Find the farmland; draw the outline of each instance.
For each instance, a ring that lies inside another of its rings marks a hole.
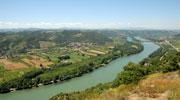
[[[31,88],[35,86],[38,87],[40,83],[45,85],[55,83],[59,81],[62,81],[81,76],[82,74],[90,72],[102,66],[119,57],[132,54],[137,53],[143,50],[143,48],[139,41],[135,40],[133,42],[129,42],[126,40],[126,36],[120,35],[117,34],[115,37],[110,37],[98,32],[94,31],[93,32],[89,31],[82,32],[80,31],[73,31],[68,31],[53,32],[45,31],[40,31],[11,33],[4,33],[0,35],[3,40],[1,42],[1,46],[0,53],[1,57],[0,58],[1,70],[0,74],[2,74],[0,83],[1,88],[1,92],[6,92],[10,91],[14,86],[17,90],[22,89]],[[18,36],[21,41],[13,38]],[[31,42],[27,40],[34,38]],[[59,37],[58,40],[54,37]],[[27,34],[30,37],[26,37]],[[65,38],[67,40],[61,40]],[[6,52],[3,51],[6,49]],[[13,43],[16,42],[16,44]]]

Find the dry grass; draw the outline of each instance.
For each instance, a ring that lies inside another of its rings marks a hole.
[[[138,49],[138,47],[136,45],[132,45],[132,47]]]
[[[28,66],[22,63],[18,62],[13,62],[7,59],[0,59],[0,64],[2,64],[6,70],[10,70],[19,69],[28,68]]]
[[[180,100],[180,72],[176,71],[176,72],[165,73],[160,73],[154,74],[147,76],[147,78],[140,81],[136,84],[121,85],[118,87],[114,88],[110,88],[107,90],[103,90],[103,93],[96,91],[83,92],[79,94],[73,94],[73,100]],[[62,100],[67,100],[66,98]]]
[[[133,90],[134,86],[135,85],[129,84],[131,85],[122,85],[117,88],[112,88],[108,90],[102,94],[98,97],[98,100],[124,100],[128,97],[126,96],[129,96],[129,91]],[[95,99],[97,100],[97,98]]]
[[[47,48],[52,47],[56,45],[55,43],[51,42],[43,41],[39,41],[40,47],[42,49],[49,49]]]
[[[151,76],[144,80],[140,81],[138,85],[134,91],[133,91],[131,96],[130,94],[130,98],[134,98],[133,97],[132,95],[136,94],[136,97],[140,97],[141,99],[143,98],[145,100],[151,99],[154,100],[168,100],[168,98],[177,98],[172,100],[179,100],[180,98],[179,99],[180,93],[180,78],[178,74],[176,73],[178,72],[172,72],[174,73],[160,74],[155,74]],[[128,99],[131,100],[133,99]]]
[[[29,58],[25,58],[21,60],[24,62],[14,62],[8,59],[0,59],[0,64],[2,64],[6,70],[11,70],[22,69],[27,68],[31,66],[31,67],[35,67],[39,68],[41,64],[45,67],[47,67],[49,65],[53,64],[53,62],[47,60],[37,56],[30,56]]]
[[[150,75],[145,79],[140,81],[137,85],[129,84],[131,85],[122,85],[116,88],[112,89],[110,89],[105,92],[99,96],[94,97],[93,99],[96,100],[180,100],[180,77],[178,73],[176,72],[173,72],[164,74],[161,73]],[[93,98],[89,99],[91,100]]]
[[[88,52],[98,54],[102,55],[107,54],[105,52],[94,50],[88,50]]]
[[[87,52],[80,50],[79,51],[80,53],[90,56],[97,56],[97,54]]]
[[[31,57],[22,59],[24,62],[32,66],[39,68],[41,64],[45,67],[47,67],[49,65],[53,64],[53,62],[47,60],[37,56],[29,56]]]

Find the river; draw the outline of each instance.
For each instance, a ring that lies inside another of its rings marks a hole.
[[[125,66],[129,61],[137,63],[141,61],[152,53],[160,47],[152,42],[143,42],[144,50],[141,52],[137,54],[132,55],[123,57],[121,57],[111,62],[104,67],[102,67],[93,71],[93,72],[85,74],[83,76],[71,79],[62,83],[58,83],[44,86],[41,86],[37,88],[22,90],[14,92],[4,94],[0,94],[0,100],[47,100],[51,97],[61,92],[70,92],[84,90],[91,87],[96,85],[100,83],[106,83],[114,80],[117,74],[121,71],[122,71],[124,65]]]

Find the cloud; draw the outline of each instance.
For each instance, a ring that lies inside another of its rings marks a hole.
[[[66,28],[71,28],[78,29],[76,28],[87,29],[178,29],[180,28],[180,24],[175,25],[173,24],[162,24],[164,25],[152,23],[140,24],[128,22],[127,23],[115,22],[101,22],[103,23],[93,22],[88,23],[86,22],[69,22],[65,23],[55,22],[57,23],[49,22],[20,22],[4,21],[0,21],[0,29],[4,29],[17,28],[42,28],[49,29]]]
[[[19,22],[13,22],[7,21],[9,22],[1,21],[0,22],[0,26],[1,30],[3,28],[79,28],[92,29],[107,28],[111,28],[118,29],[126,25],[122,23],[117,22],[115,23],[110,22],[112,23],[107,22],[101,23],[87,23],[79,22],[75,22],[69,23],[71,22],[65,23],[59,23],[43,22],[36,22],[32,23],[31,21],[31,23],[25,22],[27,23]],[[129,24],[128,22],[126,26],[130,25]]]

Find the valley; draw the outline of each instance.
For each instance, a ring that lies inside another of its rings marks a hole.
[[[103,93],[112,88],[113,90],[120,86],[121,88],[121,84],[131,84],[131,82],[137,82],[145,78],[141,78],[157,71],[167,72],[177,70],[170,67],[160,68],[149,67],[148,69],[142,69],[144,70],[148,70],[149,72],[140,77],[135,75],[135,81],[132,76],[124,80],[131,80],[124,83],[116,83],[117,78],[116,76],[120,70],[125,74],[123,70],[123,66],[140,66],[135,64],[128,64],[129,62],[140,63],[141,67],[148,66],[154,66],[152,65],[162,66],[169,65],[166,63],[160,63],[166,60],[166,56],[170,54],[178,51],[172,47],[173,46],[165,41],[171,41],[170,37],[164,37],[164,40],[157,38],[153,38],[152,39],[153,35],[149,37],[145,36],[146,32],[143,32],[144,35],[137,35],[128,34],[137,31],[112,31],[113,35],[107,35],[101,31],[92,31],[94,32],[98,32],[98,34],[104,36],[103,39],[99,38],[94,42],[90,42],[91,38],[86,42],[82,39],[83,42],[71,40],[75,36],[71,36],[66,37],[69,41],[61,43],[51,42],[36,42],[31,45],[37,45],[36,43],[38,43],[39,47],[31,46],[35,48],[30,48],[24,44],[21,48],[25,48],[23,52],[15,47],[6,45],[2,48],[15,48],[16,53],[11,49],[7,52],[1,53],[1,74],[0,89],[1,93],[8,93],[0,95],[3,100],[11,100],[12,98],[21,99],[27,97],[28,91],[32,91],[31,94],[35,98],[47,99],[61,91],[63,93],[50,99],[54,99],[60,98],[66,98],[64,93],[70,93],[67,98],[75,98],[80,99],[78,96],[79,94],[82,100],[89,96],[83,96],[85,91],[85,95],[90,95],[94,98],[102,98],[95,96],[98,88],[101,87],[103,91],[99,91],[103,95],[107,95]],[[78,31],[78,37],[89,33],[89,31]],[[69,35],[70,34],[76,34],[77,30],[75,31],[70,31]],[[43,94],[42,90],[49,91],[47,94]],[[103,43],[98,41],[102,40],[106,37],[105,41]],[[39,38],[40,34],[36,31],[38,37],[32,37],[35,38]],[[56,34],[63,34],[64,31],[57,33],[54,31]],[[83,83],[85,84],[80,87],[77,85]],[[94,80],[93,84],[87,80]],[[39,94],[45,95],[42,97],[38,97]],[[145,41],[145,39],[149,39],[151,41]],[[83,91],[81,92],[77,92],[78,94],[74,91]],[[103,75],[107,75],[105,79]],[[102,85],[98,85],[99,83],[103,83]],[[21,36],[22,32],[18,33]],[[140,38],[139,36],[143,37],[144,39]],[[75,94],[77,97],[72,96]],[[48,31],[42,31],[46,33]],[[92,86],[96,86],[91,89]],[[69,32],[66,30],[67,34]],[[158,36],[161,37],[161,34]],[[26,32],[23,34],[27,34]],[[18,65],[18,67],[14,66]]]

